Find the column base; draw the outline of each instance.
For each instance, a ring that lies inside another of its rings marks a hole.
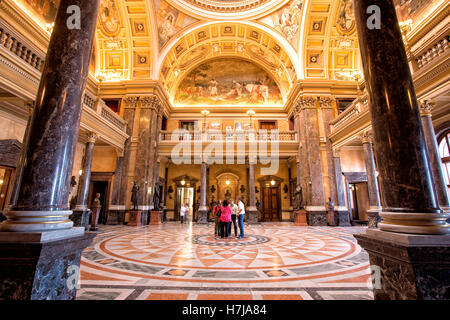
[[[69,217],[73,222],[74,227],[84,227],[86,231],[90,229],[89,224],[91,214],[91,210],[87,209],[88,210],[73,210],[73,214]]]
[[[245,221],[249,224],[259,224],[258,217],[258,212],[256,209],[252,209],[250,206],[246,211],[245,215],[246,217]]]
[[[129,216],[128,225],[129,226],[141,226],[142,224],[142,211],[138,210],[128,211]]]
[[[308,226],[307,219],[307,214],[306,210],[296,210],[293,212],[294,216],[294,225],[297,226]]]
[[[310,211],[306,210],[307,212],[307,217],[308,225],[311,226],[327,226],[327,212],[325,211]]]
[[[49,240],[33,241],[33,235],[16,233],[14,241],[3,242],[4,236],[0,235],[0,300],[74,300],[76,296],[76,289],[81,257],[81,253],[92,241],[96,234],[84,233],[84,228],[72,228],[81,230],[83,235],[56,240]],[[51,232],[43,232],[47,234]],[[22,237],[22,241],[18,240]]]
[[[448,213],[428,213],[394,212],[381,212],[380,215],[383,221],[379,223],[379,229],[384,231],[413,234],[436,235],[450,234],[450,225],[445,221],[449,218]]]
[[[108,213],[106,224],[107,225],[122,225],[124,222],[124,218],[125,212],[122,210],[109,210]]]
[[[162,217],[161,217],[163,213],[162,211],[151,211],[150,214],[150,220],[149,224],[152,225],[158,225],[162,223]]]
[[[352,226],[350,222],[349,212],[347,211],[335,211],[335,216],[339,217],[338,218],[338,226],[343,227],[347,227]]]
[[[373,229],[377,228],[379,223],[382,220],[379,214],[380,210],[374,209],[370,209],[367,211],[368,221],[368,228]]]
[[[450,235],[418,235],[394,233],[375,229],[368,229],[365,234],[354,234],[360,246],[368,252],[372,269],[372,278],[374,285],[374,299],[379,300],[450,300]]]
[[[199,210],[198,213],[197,224],[208,224],[208,218],[207,213],[208,215],[208,210]]]

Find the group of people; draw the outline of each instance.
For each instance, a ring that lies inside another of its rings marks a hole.
[[[234,227],[234,234],[236,238],[240,239],[244,238],[244,225],[243,225],[245,214],[245,205],[240,197],[237,205],[233,199],[220,201],[220,199],[213,209],[213,214],[215,221],[215,236],[222,238],[231,238],[232,223]],[[239,236],[237,231],[238,225],[240,231]]]

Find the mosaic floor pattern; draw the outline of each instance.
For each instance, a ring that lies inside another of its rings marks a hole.
[[[122,300],[194,299],[205,300],[252,300],[281,299],[285,300],[324,299],[328,300],[343,299],[373,299],[368,256],[358,245],[352,234],[365,231],[362,227],[335,228],[327,227],[298,227],[290,223],[265,223],[255,226],[247,226],[245,239],[221,239],[213,236],[213,225],[208,226],[192,224],[167,223],[159,226],[131,227],[127,226],[102,226],[92,245],[83,252],[81,265],[80,282],[77,300]]]

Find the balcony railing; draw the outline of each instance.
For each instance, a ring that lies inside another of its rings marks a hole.
[[[368,97],[366,93],[358,98],[354,100],[352,104],[334,119],[330,121],[331,131],[333,132],[339,128],[343,127],[347,123],[365,111],[368,110]]]
[[[85,91],[83,98],[83,105],[97,112],[103,118],[108,121],[115,126],[125,132],[126,126],[126,121],[123,119],[107,106],[104,101],[100,99],[97,101],[96,97]]]
[[[169,141],[224,141],[237,140],[235,141],[243,140],[247,141],[251,140],[258,141],[262,140],[267,141],[276,141],[297,142],[297,135],[295,131],[275,131],[262,130],[258,131],[246,130],[229,131],[211,130],[207,130],[205,133],[199,130],[195,131],[179,130],[175,131],[160,131],[160,142]]]

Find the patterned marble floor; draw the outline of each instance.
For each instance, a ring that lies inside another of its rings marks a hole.
[[[266,223],[256,226],[246,226],[246,239],[217,239],[212,234],[214,225],[204,226],[193,224],[168,223],[158,226],[135,227],[125,226],[102,226],[93,244],[84,251],[81,264],[80,287],[77,294],[78,300],[118,300],[169,299],[262,300],[270,299],[297,300],[313,299],[324,300],[373,299],[368,256],[357,244],[352,234],[365,231],[363,227],[298,227],[290,223]]]

